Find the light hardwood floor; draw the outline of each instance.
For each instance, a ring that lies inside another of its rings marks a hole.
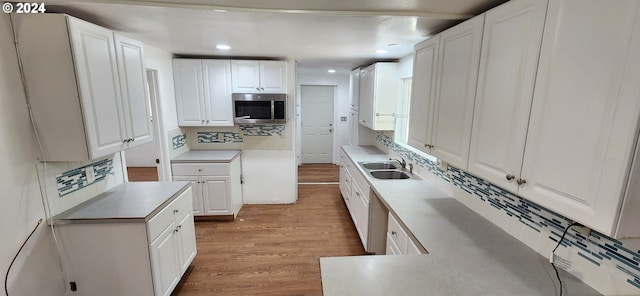
[[[196,222],[196,231],[198,253],[190,269],[174,293],[181,296],[206,295],[322,295],[319,260],[320,257],[335,256],[364,255],[365,253],[339,191],[338,185],[308,185],[300,184],[299,189],[299,198],[297,204],[285,205],[244,205],[236,220],[231,222]],[[302,181],[307,173],[303,172]],[[337,166],[330,165],[329,170]]]
[[[128,177],[130,182],[149,181],[158,181],[158,173],[156,167],[127,167]]]
[[[317,182],[339,182],[339,166],[331,164],[304,164],[298,167],[298,183]]]

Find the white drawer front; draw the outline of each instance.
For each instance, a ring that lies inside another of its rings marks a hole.
[[[407,242],[408,236],[404,230],[392,214],[390,214],[388,220],[388,231],[389,237],[391,237],[394,241],[397,246],[402,253],[405,253],[407,249]]]
[[[229,176],[229,163],[191,163],[185,164],[179,163],[181,164],[172,164],[172,175],[180,175],[184,176],[195,175],[220,176]]]
[[[174,221],[184,216],[184,213],[191,211],[192,203],[192,188],[189,188],[167,206],[154,216],[147,222],[147,230],[149,241],[153,241],[157,236],[161,234],[164,229]]]

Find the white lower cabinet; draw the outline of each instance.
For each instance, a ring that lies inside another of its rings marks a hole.
[[[197,254],[193,216],[190,210],[193,196],[192,188],[188,188],[148,220],[142,219],[125,222],[120,219],[102,219],[91,223],[65,224],[56,225],[60,240],[64,243],[68,258],[68,266],[72,281],[77,283],[77,291],[72,295],[93,296],[128,295],[135,296],[145,295],[162,296],[170,295]]]
[[[239,156],[228,163],[172,163],[173,181],[189,181],[194,189],[193,212],[193,216],[203,216],[232,215],[235,219],[243,203],[242,192],[241,169],[241,161]]]
[[[386,255],[397,255],[420,254],[425,254],[426,252],[422,251],[420,247],[417,246],[410,237],[407,232],[390,212],[388,216],[386,251]]]
[[[369,241],[370,207],[369,192],[370,188],[364,177],[359,171],[356,166],[345,154],[341,149],[340,154],[340,189],[346,205],[356,228],[357,232],[366,251],[370,252],[372,247]]]

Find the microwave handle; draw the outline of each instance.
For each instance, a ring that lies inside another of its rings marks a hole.
[[[239,117],[234,118],[236,119],[251,119],[251,117],[249,116],[243,116]]]
[[[275,104],[274,100],[271,100],[271,120],[274,120],[275,118]]]

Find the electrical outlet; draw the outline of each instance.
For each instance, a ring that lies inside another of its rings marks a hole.
[[[91,184],[95,182],[95,172],[93,166],[90,166],[85,168],[85,172],[87,184]]]
[[[579,233],[585,237],[586,237],[590,236],[591,230],[589,227],[585,226],[573,226],[572,229]]]
[[[444,171],[448,171],[448,163],[444,161],[440,160],[438,160],[438,165],[440,170]]]

